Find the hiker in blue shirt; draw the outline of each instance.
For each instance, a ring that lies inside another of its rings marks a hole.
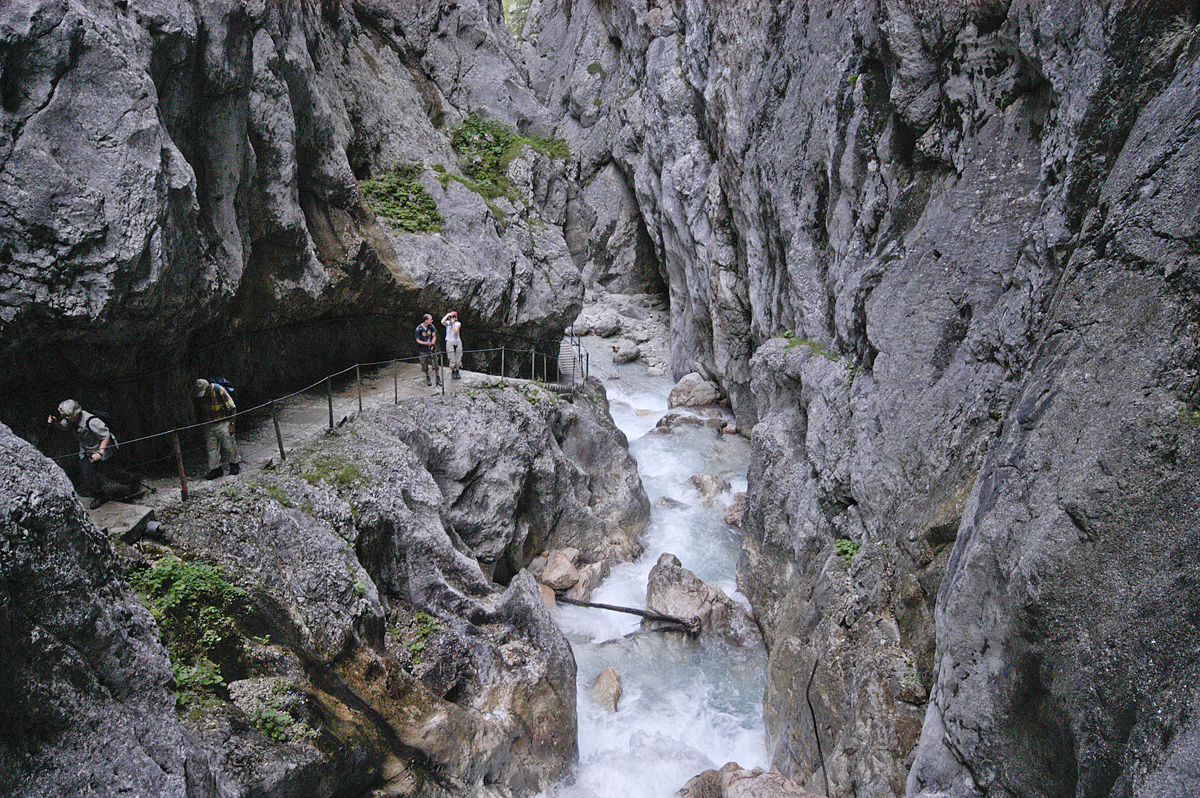
[[[422,322],[416,327],[415,336],[419,358],[425,377],[426,386],[432,385],[430,374],[430,365],[436,355],[437,331],[432,315],[426,313]],[[442,385],[442,380],[436,362],[434,362],[434,373],[437,385]]]

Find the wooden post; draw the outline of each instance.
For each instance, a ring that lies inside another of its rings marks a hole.
[[[280,454],[281,461],[286,460],[286,453],[284,448],[278,416],[277,404],[273,400],[270,404],[270,408],[274,426],[275,433]]]
[[[501,362],[500,377],[503,378],[505,373],[505,346],[502,342],[502,351]]]
[[[181,486],[181,500],[185,502],[188,501],[188,490],[185,471],[181,452],[181,448],[177,429],[172,431],[172,441],[177,468]]]
[[[329,427],[330,432],[334,429],[333,399],[332,394],[331,377],[326,377],[328,407]]]
[[[392,364],[394,381],[394,404],[398,404],[398,361],[393,360]]]
[[[361,415],[363,407],[362,400],[362,385],[360,365],[356,364],[356,376],[358,400],[358,410]]]

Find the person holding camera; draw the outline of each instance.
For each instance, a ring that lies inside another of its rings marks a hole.
[[[128,488],[127,496],[136,494],[140,487],[140,478],[120,466],[116,461],[117,441],[102,417],[85,411],[76,400],[68,399],[59,403],[57,415],[48,416],[47,423],[56,429],[67,432],[74,431],[78,440],[83,494],[94,497],[88,509],[98,509],[108,501],[101,479],[102,476],[112,481],[123,484]]]
[[[452,379],[461,379],[460,372],[462,353],[461,326],[457,312],[453,310],[443,316],[441,322],[446,331],[445,344]]]

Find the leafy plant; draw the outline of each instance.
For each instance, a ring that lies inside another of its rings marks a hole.
[[[230,584],[219,567],[184,562],[177,557],[169,556],[158,560],[151,568],[130,574],[129,583],[147,606],[158,623],[165,639],[176,676],[180,704],[223,683],[218,661],[235,653],[240,647],[240,639],[234,615],[238,613],[246,595],[245,591]]]
[[[511,127],[498,121],[484,119],[474,112],[453,135],[450,143],[459,156],[461,170],[472,181],[463,183],[488,199],[504,196],[516,202],[524,202],[507,179],[507,168],[522,146],[529,146],[551,158],[568,159],[570,154],[566,142],[561,139],[548,139],[521,135]]]
[[[368,205],[376,215],[384,218],[406,232],[439,232],[444,221],[434,199],[417,179],[423,168],[419,163],[399,163],[381,177],[364,180],[360,185]]]
[[[838,555],[842,557],[847,567],[850,566],[854,557],[860,549],[859,543],[849,539],[838,539],[835,543],[835,550]]]

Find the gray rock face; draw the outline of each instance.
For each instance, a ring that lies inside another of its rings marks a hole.
[[[743,608],[727,596],[721,589],[698,578],[690,570],[683,568],[679,559],[672,554],[664,553],[651,571],[647,582],[646,609],[652,612],[673,616],[688,621],[698,621],[700,634],[713,637],[723,637],[739,645],[759,646],[763,643],[756,623]],[[641,622],[642,629],[657,630],[679,630],[677,625],[661,621],[645,620]]]
[[[49,798],[76,796],[94,792],[146,797],[215,798],[233,794],[211,764],[209,751],[182,726],[175,713],[172,670],[152,616],[120,577],[107,538],[89,521],[64,473],[0,425],[0,669],[5,675],[0,687],[7,727],[0,741],[0,790],[4,795]]]
[[[530,89],[497,1],[468,0],[443,9],[436,3],[228,3],[200,5],[182,0],[135,0],[114,4],[18,0],[0,8],[0,51],[23,54],[5,69],[0,142],[0,388],[8,398],[0,417],[26,436],[59,398],[72,394],[121,418],[129,438],[190,422],[186,386],[199,373],[226,373],[249,399],[306,383],[351,364],[413,354],[410,333],[424,312],[455,306],[477,346],[499,333],[555,338],[581,308],[583,284],[564,237],[569,195],[567,165],[526,148],[511,162],[509,180],[522,201],[488,200],[451,179],[443,189],[430,166],[461,176],[449,138],[468,113],[476,112],[537,135],[550,135],[549,118]],[[357,181],[382,174],[399,161],[427,167],[420,178],[445,220],[440,233],[405,233],[374,216],[363,200]],[[58,375],[51,394],[43,394],[48,374]]]
[[[674,375],[694,371],[716,378],[754,444],[740,580],[771,646],[766,712],[776,768],[819,790],[822,766],[833,790],[865,796],[1174,795],[1200,792],[1195,770],[1184,764],[1195,751],[1196,624],[1168,621],[1169,607],[1193,607],[1200,559],[1184,542],[1196,521],[1186,486],[1194,483],[1195,343],[1190,330],[1198,266],[1197,64],[1195,10],[1122,4],[674,3],[640,1],[569,9],[568,21],[540,23],[553,42],[579,42],[565,54],[540,46],[541,87],[560,92],[586,57],[605,65],[604,85],[633,91],[610,115],[592,121],[588,141],[603,141],[630,181],[670,289]],[[812,695],[825,759],[819,761],[804,694],[815,663]]]
[[[272,469],[232,479],[178,507],[163,508],[160,544],[122,550],[126,567],[140,570],[165,555],[219,568],[241,596],[226,612],[237,634],[205,653],[222,678],[206,700],[177,715],[172,668],[153,618],[125,584],[107,540],[90,524],[63,472],[10,432],[0,427],[0,485],[4,486],[0,662],[7,677],[4,688],[16,730],[0,743],[0,785],[6,795],[69,796],[118,788],[135,796],[163,795],[214,798],[364,794],[374,789],[415,796],[533,795],[565,777],[577,756],[574,658],[528,569],[526,551],[572,544],[594,561],[582,569],[590,580],[605,572],[600,556],[628,556],[648,516],[648,502],[599,388],[580,393],[574,406],[530,384],[527,390],[497,388],[370,411]],[[498,562],[507,570],[502,587],[488,577]],[[176,666],[193,664],[173,649]]]
[[[405,413],[389,413],[379,421],[421,455],[443,494],[447,521],[475,557],[504,582],[548,548],[576,547],[587,561],[623,562],[636,557],[642,548],[638,540],[649,520],[649,503],[624,437],[611,420],[602,387],[590,380],[573,404],[531,383],[518,390],[482,389],[473,396],[460,392],[452,398],[414,401],[405,405]]]

